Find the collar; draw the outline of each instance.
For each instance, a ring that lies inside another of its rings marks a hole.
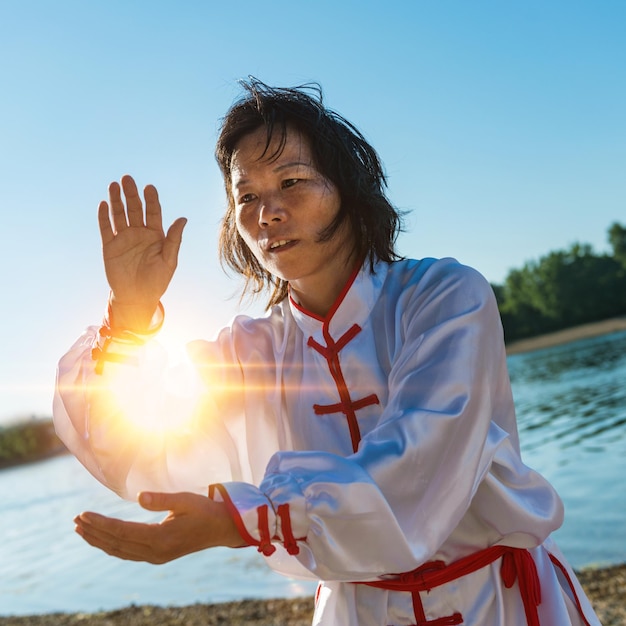
[[[288,300],[290,311],[297,325],[304,334],[321,343],[326,343],[323,337],[324,331],[329,332],[332,337],[336,339],[340,337],[355,324],[363,327],[373,308],[381,292],[389,267],[387,263],[379,261],[375,262],[373,274],[369,269],[369,262],[367,259],[361,266],[357,266],[326,316],[322,317],[308,311],[300,305],[289,295]]]

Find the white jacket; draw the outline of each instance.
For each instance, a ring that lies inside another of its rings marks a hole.
[[[499,314],[491,287],[481,275],[451,259],[377,263],[373,274],[367,265],[356,271],[325,319],[309,314],[289,297],[262,319],[239,317],[212,342],[197,341],[187,347],[204,393],[191,418],[175,432],[142,430],[124,418],[125,414],[143,414],[154,425],[180,412],[182,397],[171,391],[164,377],[169,367],[154,341],[139,349],[113,341],[107,351],[129,358],[123,363],[105,362],[102,374],[96,374],[91,352],[99,328],[90,327],[60,362],[54,412],[57,431],[68,447],[97,478],[126,498],[141,490],[205,492],[212,482],[211,497],[225,499],[245,539],[265,554],[270,566],[283,574],[324,580],[318,592],[314,624],[396,625],[422,623],[461,614],[465,625],[512,626],[528,624],[519,591],[502,585],[500,560],[427,592],[414,594],[352,583],[378,580],[440,560],[448,564],[495,544],[530,549],[541,585],[541,603],[537,610],[542,626],[584,624],[574,604],[576,595],[590,624],[599,624],[573,573],[548,536],[562,524],[564,507],[548,481],[522,463]],[[426,620],[421,623],[415,603],[420,603]],[[120,377],[130,393],[118,392]],[[556,559],[573,581],[568,585]]]

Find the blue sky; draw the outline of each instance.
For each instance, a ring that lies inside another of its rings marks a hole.
[[[212,153],[220,118],[239,93],[237,79],[251,74],[276,86],[291,86],[313,80],[322,83],[327,104],[355,123],[378,150],[389,174],[389,194],[396,205],[411,212],[398,247],[407,257],[453,256],[481,271],[492,282],[502,282],[510,269],[578,241],[592,244],[597,251],[607,250],[606,232],[612,221],[626,222],[626,2],[606,0],[596,3],[567,0],[510,2],[481,0],[264,2],[144,1],[0,0],[0,210],[3,224],[0,267],[3,292],[0,325],[0,422],[31,414],[49,416],[56,361],[86,325],[99,322],[107,297],[95,210],[110,181],[130,172],[141,186],[152,182],[158,187],[168,223],[181,214],[189,218],[177,276],[165,300],[170,341],[212,336],[238,309],[237,282],[224,278],[216,258],[216,235],[225,197]]]

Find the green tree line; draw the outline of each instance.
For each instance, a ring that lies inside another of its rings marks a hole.
[[[32,419],[27,421],[0,428],[0,468],[8,467],[16,464],[34,461],[57,454],[65,452],[65,448],[56,435],[51,419],[41,420]]]
[[[547,333],[585,323],[626,315],[626,227],[616,222],[608,228],[608,239],[613,254],[596,254],[589,244],[574,243],[569,249],[550,252],[536,261],[527,262],[521,269],[511,270],[503,285],[492,285],[497,299],[507,342]]]

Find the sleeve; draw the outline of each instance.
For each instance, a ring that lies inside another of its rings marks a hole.
[[[491,287],[477,272],[456,264],[451,268],[427,271],[416,288],[405,291],[398,301],[401,312],[400,348],[394,356],[388,378],[388,400],[377,426],[364,436],[356,453],[345,458],[316,451],[279,452],[272,457],[259,489],[235,482],[219,485],[219,497],[229,501],[232,514],[237,517],[243,537],[265,554],[271,554],[276,543],[282,543],[313,576],[328,580],[372,580],[386,573],[410,571],[432,558],[461,521],[500,456],[507,460],[496,472],[501,501],[516,493],[518,518],[512,515],[511,526],[525,535],[522,540],[536,546],[559,524],[560,502],[549,485],[520,460],[499,315]],[[280,558],[279,571],[293,571]],[[498,502],[490,501],[498,516]]]
[[[236,394],[232,390],[239,388],[240,370],[230,351],[229,331],[223,331],[215,342],[198,342],[190,345],[187,350],[172,356],[154,338],[138,346],[112,338],[103,350],[99,327],[89,327],[59,362],[53,412],[56,431],[67,447],[96,478],[124,498],[133,499],[140,490],[207,492],[207,485],[214,480],[242,480],[245,476],[241,470],[242,457],[231,429],[239,408]],[[198,343],[202,343],[204,359],[202,367],[198,367],[193,357],[198,350]]]

